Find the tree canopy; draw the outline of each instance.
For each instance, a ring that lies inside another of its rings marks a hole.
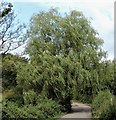
[[[86,95],[92,97],[92,95],[97,93],[101,88],[98,86],[100,82],[99,75],[98,70],[99,72],[100,63],[105,56],[106,52],[102,50],[103,40],[99,37],[98,33],[94,30],[90,24],[90,21],[80,12],[74,10],[62,17],[59,12],[55,9],[50,9],[50,12],[42,12],[32,17],[30,23],[30,27],[28,31],[28,37],[29,41],[27,46],[26,51],[30,58],[30,63],[24,67],[20,69],[17,78],[20,84],[28,87],[25,87],[26,91],[31,88],[37,93],[44,92],[48,98],[51,98],[57,100],[68,109],[70,110],[70,101],[73,97],[74,91],[78,93],[76,97],[82,96],[81,97]]]

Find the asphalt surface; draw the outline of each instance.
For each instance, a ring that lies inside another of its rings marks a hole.
[[[60,120],[72,120],[72,118],[76,118],[73,120],[91,120],[91,107],[85,104],[79,103],[73,103],[72,106],[72,112],[67,114],[63,116]]]

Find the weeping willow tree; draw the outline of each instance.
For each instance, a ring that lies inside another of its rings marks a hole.
[[[71,110],[71,100],[74,96],[77,99],[84,99],[89,97],[91,98],[95,94],[101,89],[99,83],[100,85],[99,73],[101,60],[106,57],[106,53],[102,48],[103,40],[100,38],[98,33],[93,29],[89,20],[80,12],[74,10],[69,13],[63,16],[55,9],[51,9],[47,12],[41,12],[31,17],[28,33],[28,43],[26,49],[26,53],[29,55],[30,61],[28,64],[19,66],[17,78],[17,82],[20,87],[22,87],[23,93],[25,95],[29,93],[31,89],[33,94],[31,94],[32,99],[35,94],[37,96],[41,94],[46,96],[50,99],[58,101],[62,106],[62,110],[67,111]],[[36,99],[33,99],[35,105],[36,103]]]

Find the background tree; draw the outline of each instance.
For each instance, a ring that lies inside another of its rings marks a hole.
[[[27,63],[27,59],[24,58],[19,56],[20,55],[13,55],[9,53],[8,53],[4,55],[3,53],[2,58],[2,87],[6,90],[7,89],[11,89],[12,87],[16,87],[17,83],[16,84],[17,69],[18,64],[20,64]]]
[[[1,2],[0,5],[0,49],[1,53],[5,53],[4,54],[21,46],[24,42],[25,41],[24,36],[24,31],[25,25],[22,25],[17,22],[16,21],[16,15],[15,15],[12,7],[14,6],[10,3],[5,2]]]
[[[99,75],[101,79],[101,84],[100,85],[102,86],[102,90],[106,90],[106,89],[110,90],[110,92],[114,95],[116,95],[116,91],[115,93],[116,89],[116,86],[115,88],[116,84],[115,71],[116,70],[115,63],[116,65],[115,60],[108,60],[106,61],[105,61],[101,63],[102,68],[103,69],[99,70]]]
[[[23,103],[22,92],[21,88],[19,87],[17,87],[17,83],[16,79],[17,73],[17,68],[19,64],[25,64],[27,63],[27,59],[24,58],[19,56],[20,55],[13,55],[9,53],[5,54],[3,54],[2,57],[2,76],[1,74],[2,80],[2,89],[3,97],[5,97],[5,98],[14,100],[14,101],[19,103],[21,104]]]

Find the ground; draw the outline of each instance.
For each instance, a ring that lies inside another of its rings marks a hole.
[[[64,118],[67,119],[68,117],[68,120],[71,120],[71,118],[78,118],[74,120],[79,120],[80,117],[81,120],[84,120],[86,117],[86,120],[91,120],[91,107],[89,105],[80,103],[73,103],[72,106],[72,112],[63,116],[60,120],[64,120]],[[84,119],[82,119],[82,118],[83,118]]]

